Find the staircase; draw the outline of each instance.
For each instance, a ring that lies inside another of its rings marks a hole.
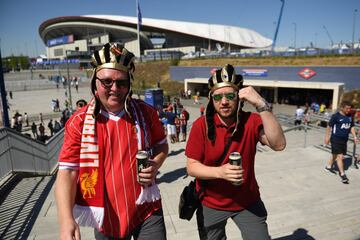
[[[0,239],[27,239],[38,216],[41,208],[46,198],[54,183],[55,176],[29,177],[23,176],[19,176],[17,180],[13,182],[11,189],[8,190],[7,194],[1,196],[0,201]]]
[[[62,145],[63,137],[63,131],[60,131],[45,144],[25,136],[11,129],[3,128],[0,131],[0,239],[27,239],[38,216],[45,200],[53,185],[57,168],[57,159]]]

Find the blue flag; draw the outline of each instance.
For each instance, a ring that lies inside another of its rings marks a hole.
[[[137,11],[138,23],[139,27],[142,23],[142,17],[140,7],[139,0],[137,2]]]

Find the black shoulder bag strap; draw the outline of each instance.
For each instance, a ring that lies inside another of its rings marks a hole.
[[[223,152],[220,158],[215,162],[215,166],[220,166],[221,162],[223,162],[223,161],[227,154],[229,149],[232,142],[232,137],[228,137],[227,139],[226,137],[226,144]],[[198,196],[201,196],[202,194],[205,190],[206,182],[202,180],[196,180],[195,178],[195,181],[198,181],[200,185],[200,190],[199,188]]]

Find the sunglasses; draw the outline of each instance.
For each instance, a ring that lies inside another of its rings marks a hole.
[[[95,78],[98,79],[105,88],[111,88],[113,86],[114,82],[117,88],[125,88],[129,86],[129,82],[128,79],[120,79],[116,80],[106,79],[101,79],[97,77]]]
[[[215,102],[217,102],[221,101],[224,96],[227,100],[229,100],[230,101],[234,99],[236,97],[236,93],[235,92],[231,92],[229,93],[217,94],[213,94],[212,96]]]

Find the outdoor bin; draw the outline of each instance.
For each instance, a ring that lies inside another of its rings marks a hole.
[[[162,109],[163,107],[163,103],[164,99],[163,94],[163,90],[160,88],[156,88],[152,89],[149,89],[145,90],[145,102],[157,109]]]

